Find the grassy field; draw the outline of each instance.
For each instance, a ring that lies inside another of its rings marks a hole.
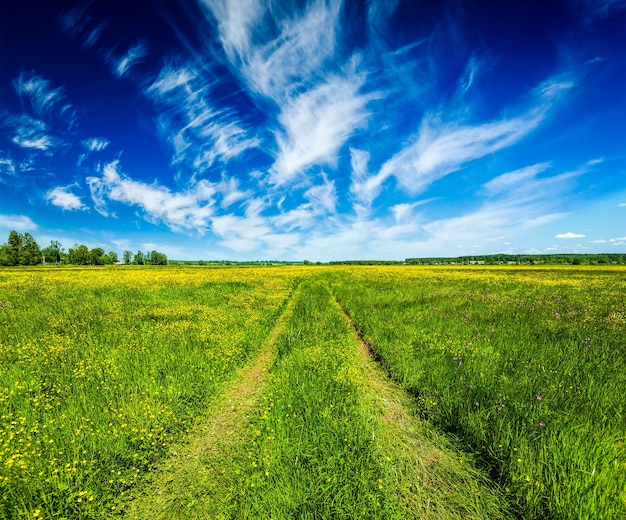
[[[152,465],[167,454],[170,443],[188,429],[211,405],[241,365],[259,350],[299,275],[289,271],[161,269],[130,269],[4,269],[0,273],[0,518],[98,518],[110,513],[115,518],[125,503],[125,495]]]
[[[626,518],[626,372],[624,365],[626,350],[626,272],[622,269],[521,268],[473,269],[399,269],[350,271],[336,277],[332,287],[367,341],[371,342],[385,367],[417,400],[422,416],[459,438],[481,456],[496,482],[504,486],[516,513],[523,518]]]
[[[626,424],[623,395],[626,384],[626,270],[615,268],[434,268],[400,267],[162,268],[0,269],[0,518],[148,518],[193,518],[618,518],[626,516]],[[251,370],[263,358],[264,369]]]

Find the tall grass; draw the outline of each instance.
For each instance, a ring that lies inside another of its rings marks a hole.
[[[466,269],[398,268],[350,270],[335,276],[334,290],[393,377],[417,397],[423,415],[448,432],[452,432],[478,452],[496,480],[504,485],[521,518],[597,519],[626,517],[626,428],[624,392],[626,388],[626,272],[622,269],[482,269],[474,267]]]
[[[119,517],[126,493],[155,462],[166,455],[172,439],[182,433],[207,409],[237,368],[258,350],[291,290],[294,279],[290,272],[265,270],[262,275],[249,269],[114,269],[3,269],[0,281],[0,518],[88,518]]]
[[[252,421],[250,441],[241,451],[239,460],[229,470],[240,474],[240,485],[231,495],[231,510],[223,518],[405,519],[409,518],[456,519],[480,518],[493,519],[505,517],[501,500],[488,488],[468,463],[459,464],[460,453],[451,452],[440,439],[430,435],[418,424],[397,426],[394,422],[414,423],[406,410],[401,418],[396,417],[403,405],[385,405],[381,411],[380,397],[398,399],[383,383],[373,386],[366,362],[359,353],[358,339],[324,284],[313,280],[303,283],[296,293],[292,318],[278,344],[278,358],[269,378],[259,411]],[[412,439],[396,438],[400,430],[410,430]],[[415,466],[428,466],[426,479]]]

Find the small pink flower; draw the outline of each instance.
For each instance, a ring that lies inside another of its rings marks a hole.
[[[541,400],[542,398],[542,396],[538,394],[535,394],[537,400]]]
[[[538,427],[545,427],[545,423],[543,421],[539,421],[538,425],[540,426]]]

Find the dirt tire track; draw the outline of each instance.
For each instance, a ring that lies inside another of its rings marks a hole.
[[[134,520],[197,519],[215,518],[210,511],[228,508],[229,488],[232,490],[236,476],[226,474],[224,467],[240,446],[248,440],[246,429],[251,414],[255,409],[264,386],[266,376],[275,358],[277,341],[291,316],[297,287],[288,298],[282,311],[268,337],[263,348],[250,364],[240,370],[234,381],[218,400],[208,420],[196,426],[185,438],[185,442],[173,448],[171,457],[152,473],[145,486],[138,490],[130,503],[126,517]]]
[[[358,344],[358,349],[364,381],[369,389],[368,395],[380,415],[380,427],[374,427],[372,434],[387,451],[387,458],[391,463],[391,474],[405,507],[404,516],[408,519],[433,519],[447,518],[470,519],[487,519],[510,518],[507,505],[499,493],[491,487],[485,475],[472,467],[471,458],[453,447],[431,427],[417,416],[414,398],[400,385],[392,380],[381,358],[376,352],[375,347],[368,342],[347,310],[333,294],[332,299],[338,310],[345,318]],[[459,488],[465,489],[468,496],[483,496],[492,506],[485,509],[481,500],[475,500],[475,509],[458,508],[458,498]],[[467,462],[459,468],[459,461],[463,457]]]

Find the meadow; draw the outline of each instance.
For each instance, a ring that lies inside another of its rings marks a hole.
[[[626,372],[624,365],[626,350],[626,274],[622,268],[472,268],[415,270],[357,271],[343,274],[333,284],[334,291],[389,372],[418,402],[421,415],[443,430],[453,434],[480,456],[495,481],[504,487],[515,514],[522,518],[626,518]]]
[[[8,268],[0,270],[0,518],[142,518],[134,504],[148,503],[151,518],[619,518],[626,516],[626,424],[623,394],[626,387],[626,270],[615,267],[293,267],[258,268],[198,267]],[[173,459],[183,460],[186,447],[208,442],[201,426],[231,407],[235,423],[231,444],[202,457],[195,455],[197,470],[152,478]],[[249,397],[244,411],[223,398],[261,353],[269,352],[266,377],[249,379]],[[171,481],[184,479],[172,492]]]

